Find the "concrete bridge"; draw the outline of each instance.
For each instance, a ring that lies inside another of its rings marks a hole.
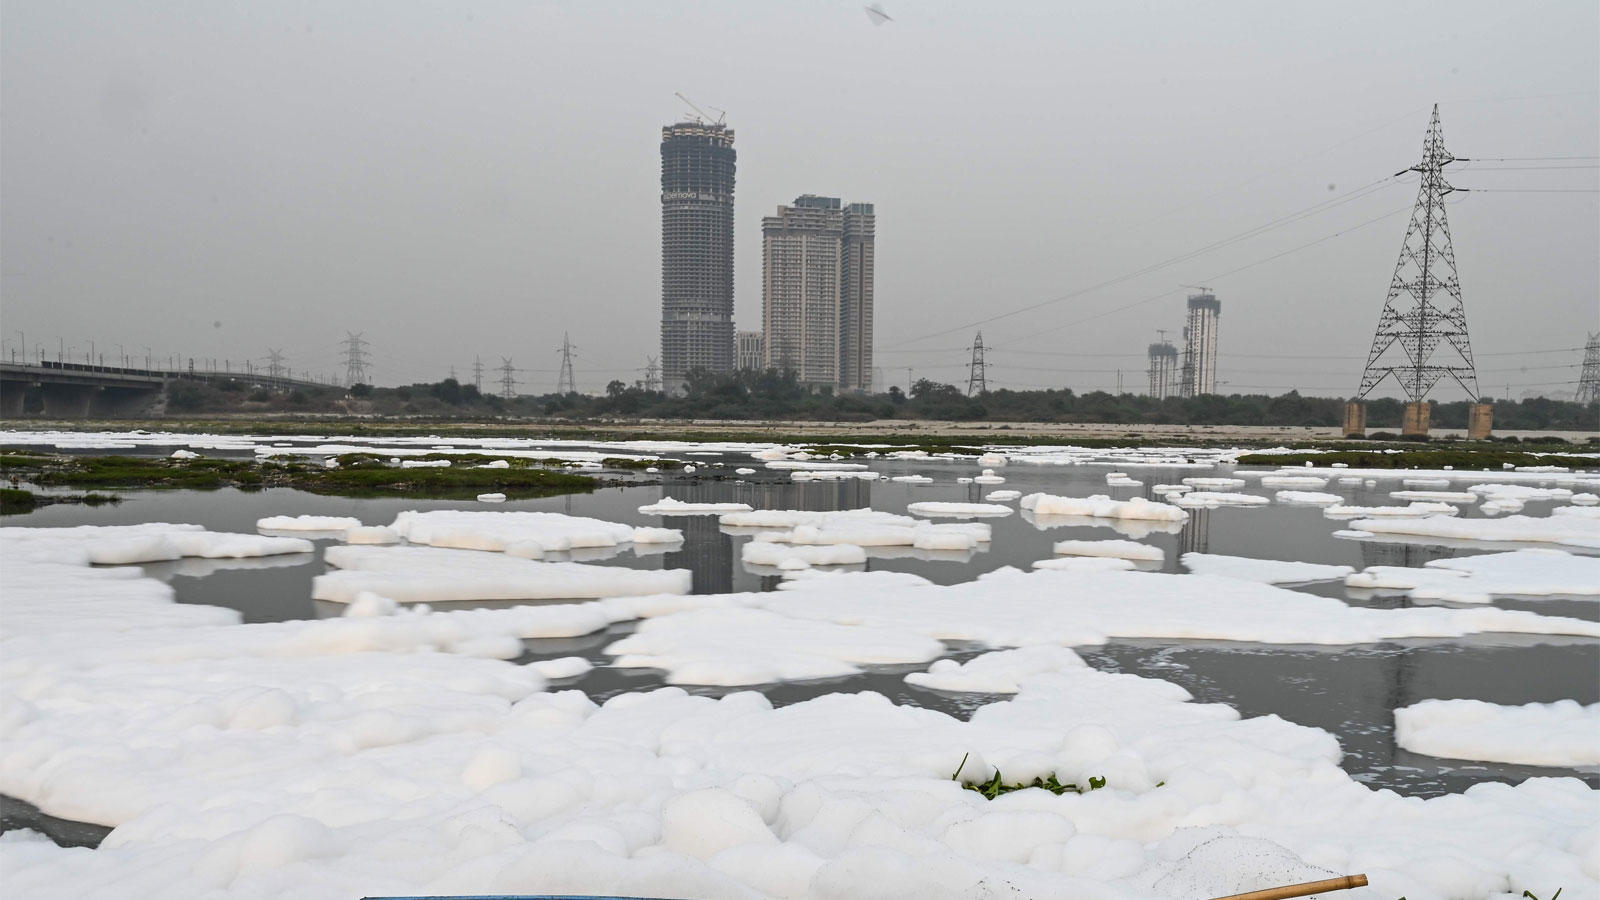
[[[38,364],[0,362],[0,417],[10,419],[32,414],[53,418],[129,417],[144,413],[157,401],[170,383],[183,379],[208,382],[230,381],[248,386],[280,391],[303,387],[324,387],[321,383],[251,372],[234,372],[190,369],[180,370],[146,369],[45,361]]]

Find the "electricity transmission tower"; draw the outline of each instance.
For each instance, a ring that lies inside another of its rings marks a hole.
[[[967,396],[981,395],[987,393],[985,350],[980,330],[976,335],[971,348],[971,360],[969,364],[969,378]]]
[[[651,356],[647,359],[643,389],[648,392],[659,392],[661,389],[657,357]]]
[[[287,358],[280,349],[269,349],[268,354],[268,376],[274,379],[284,377],[285,372],[285,368],[283,364]]]
[[[473,381],[475,389],[481,394],[482,390],[484,367],[479,357],[475,354],[473,366]]]
[[[345,387],[350,387],[359,384],[369,383],[365,367],[370,361],[370,357],[365,348],[370,345],[363,338],[364,333],[347,333],[347,338],[339,343],[345,348],[344,354],[346,369]]]
[[[499,369],[501,376],[500,380],[501,386],[501,397],[506,400],[514,400],[517,395],[515,389],[518,382],[515,377],[515,369],[511,358],[502,357],[502,365]]]
[[[1575,399],[1579,403],[1589,403],[1600,401],[1600,333],[1588,335],[1580,377]]]
[[[1476,402],[1480,397],[1445,206],[1445,197],[1458,190],[1445,181],[1443,168],[1456,160],[1444,147],[1438,109],[1435,104],[1420,163],[1408,169],[1421,175],[1419,192],[1356,396],[1363,400],[1383,380],[1392,375],[1412,402],[1421,402],[1441,379],[1449,375]],[[1435,351],[1443,351],[1442,360],[1434,360]]]
[[[568,334],[564,332],[562,345],[557,352],[561,353],[561,362],[559,370],[556,392],[562,395],[576,392],[572,363],[572,359],[576,348],[571,344]]]

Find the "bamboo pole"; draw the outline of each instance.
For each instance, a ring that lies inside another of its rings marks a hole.
[[[1283,900],[1325,892],[1344,890],[1368,885],[1368,880],[1364,873],[1316,881],[1259,890],[1214,898],[1214,900]]]

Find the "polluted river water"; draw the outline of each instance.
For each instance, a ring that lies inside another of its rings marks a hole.
[[[122,503],[99,507],[57,505],[6,518],[3,525],[36,528],[164,522],[196,524],[211,531],[254,534],[257,520],[272,516],[348,516],[368,525],[388,525],[405,510],[540,511],[587,517],[634,526],[682,529],[683,541],[656,552],[594,547],[543,558],[644,569],[687,569],[696,595],[774,591],[785,579],[785,572],[744,562],[741,550],[755,530],[720,525],[717,515],[659,516],[639,511],[665,498],[692,503],[743,503],[755,509],[904,511],[917,502],[981,503],[996,490],[1164,501],[1152,487],[1198,477],[1238,478],[1233,465],[1198,468],[1143,466],[1108,484],[1109,465],[1005,466],[1002,484],[959,483],[980,471],[971,458],[857,459],[877,479],[794,480],[789,470],[765,468],[745,452],[702,450],[678,460],[695,465],[693,474],[675,466],[640,483],[569,495],[486,504],[473,501],[319,496],[295,490],[121,491]],[[1226,704],[1245,717],[1271,716],[1325,730],[1339,741],[1339,765],[1360,783],[1422,798],[1458,793],[1480,782],[1516,783],[1535,776],[1569,776],[1600,785],[1600,771],[1592,767],[1535,766],[1423,756],[1396,744],[1394,711],[1427,700],[1471,699],[1506,705],[1573,700],[1586,705],[1600,702],[1600,641],[1585,636],[1485,633],[1458,637],[1409,638],[1348,645],[1285,645],[1213,640],[1119,638],[1074,649],[1095,670],[1162,679],[1185,688],[1197,702]],[[1337,537],[1344,523],[1325,517],[1319,505],[1277,502],[1189,509],[1186,522],[1151,522],[1034,515],[1011,502],[1009,515],[971,520],[989,524],[993,537],[973,550],[878,549],[848,571],[908,573],[940,585],[959,585],[1008,566],[1025,571],[1061,541],[1134,540],[1161,551],[1161,560],[1135,563],[1143,571],[1184,573],[1183,554],[1199,553],[1352,567],[1416,566],[1509,548],[1461,541]],[[141,564],[143,574],[171,585],[178,603],[232,608],[249,624],[340,617],[345,605],[312,599],[313,578],[330,570],[323,554],[339,537],[312,533],[312,552],[241,559],[182,559]],[[863,665],[859,673],[837,677],[737,686],[682,684],[689,693],[715,697],[756,689],[778,708],[831,694],[872,691],[897,704],[933,710],[961,719],[1007,695],[936,690],[909,684],[904,676],[929,666],[916,664]],[[668,681],[660,668],[616,668],[605,648],[635,632],[638,623],[626,621],[577,637],[527,638],[517,664],[579,656],[594,666],[578,675],[550,680],[550,690],[578,690],[596,702],[662,687]],[[1397,591],[1352,589],[1340,578],[1279,586],[1376,610],[1470,605],[1410,598]],[[39,829],[64,845],[94,845],[106,830],[49,816],[19,800],[5,797],[2,827]],[[1494,607],[1600,622],[1600,604],[1591,596],[1504,596],[1492,599]],[[1403,486],[1397,477],[1321,486],[1349,506],[1380,507],[1404,503],[1389,495]],[[943,657],[963,663],[991,649],[975,642],[946,639]],[[1196,484],[1195,490],[1235,491],[1270,498],[1276,492],[1245,476],[1243,486]],[[436,609],[516,606],[523,600],[434,603]],[[1544,515],[1561,500],[1527,502],[1527,515]],[[139,447],[116,452],[165,454],[164,448]],[[1461,505],[1461,518],[1483,515],[1473,504]]]

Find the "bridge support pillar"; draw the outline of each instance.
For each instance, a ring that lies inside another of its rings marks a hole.
[[[1343,422],[1343,433],[1345,437],[1365,437],[1366,430],[1367,408],[1365,402],[1360,400],[1353,400],[1345,403]]]
[[[88,418],[94,395],[100,390],[93,386],[64,384],[45,384],[42,391],[43,415],[52,418]]]
[[[20,382],[16,383],[8,383],[0,387],[0,418],[11,419],[19,418],[23,415],[26,386]]]
[[[1404,409],[1401,436],[1408,437],[1427,437],[1429,432],[1431,413],[1431,406],[1427,400],[1406,403]]]
[[[1468,433],[1468,440],[1486,440],[1490,438],[1492,433],[1493,411],[1493,404],[1489,402],[1478,402],[1469,406]]]

